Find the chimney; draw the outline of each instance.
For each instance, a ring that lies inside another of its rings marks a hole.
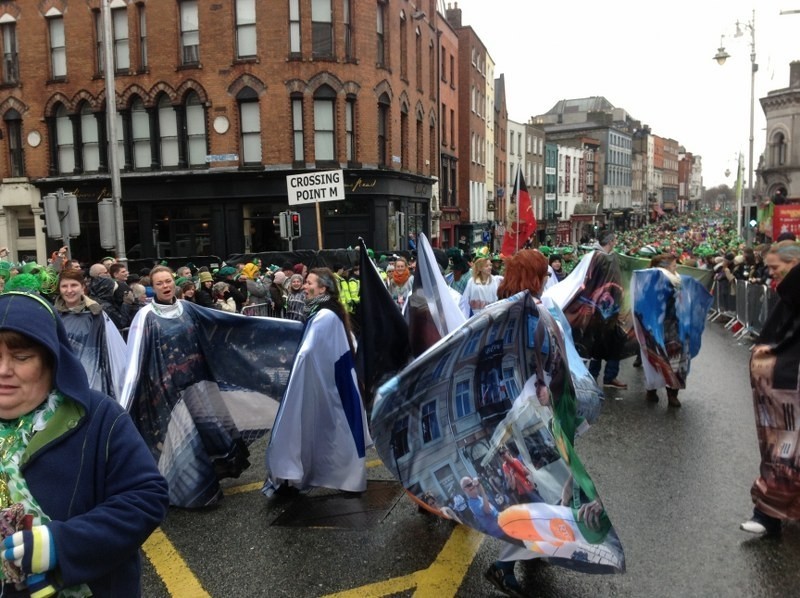
[[[452,6],[449,2],[446,11],[446,18],[448,22],[453,29],[458,29],[462,27],[462,12],[460,8],[458,8],[458,4],[456,1]]]
[[[792,61],[790,64],[790,78],[789,87],[792,88],[800,87],[800,61]]]

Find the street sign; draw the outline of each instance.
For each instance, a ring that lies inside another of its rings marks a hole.
[[[298,205],[307,205],[327,201],[340,201],[345,199],[343,176],[343,170],[332,170],[290,175],[286,176],[288,200],[289,206]]]
[[[217,154],[215,155],[206,155],[205,160],[206,163],[217,162],[235,161],[239,161],[239,154]]]

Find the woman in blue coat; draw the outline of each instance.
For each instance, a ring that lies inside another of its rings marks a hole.
[[[168,503],[167,486],[146,446],[129,417],[115,401],[90,389],[84,369],[70,347],[62,322],[48,302],[37,296],[16,291],[0,295],[0,533],[3,537],[0,553],[3,596],[50,596],[62,591],[71,596],[138,596],[140,592],[140,547],[165,516]]]

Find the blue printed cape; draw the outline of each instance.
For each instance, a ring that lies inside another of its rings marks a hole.
[[[542,304],[525,292],[491,305],[435,344],[378,390],[372,416],[372,429],[379,456],[410,493],[440,515],[449,517],[521,548],[527,556],[547,558],[554,563],[593,572],[620,572],[626,567],[623,549],[594,485],[574,450],[574,439],[583,422],[577,413],[575,388],[570,373],[570,359],[559,325]],[[518,459],[536,490],[526,493],[511,489],[500,452],[502,448]]]
[[[90,387],[115,399],[120,397],[127,364],[126,355],[127,351],[126,344],[118,330],[105,312],[95,315],[88,311],[78,313],[66,312],[59,312],[71,346],[78,357],[87,375]]]
[[[170,503],[175,506],[194,508],[214,504],[221,496],[219,478],[236,477],[249,465],[247,445],[267,432],[272,426],[289,377],[289,372],[302,335],[302,324],[296,321],[244,316],[201,307],[180,299],[175,306],[147,305],[138,312],[130,328],[128,343],[130,365],[126,376],[121,402],[128,410],[169,484]]]
[[[679,289],[672,284],[666,274],[657,268],[633,271],[631,282],[631,295],[633,299],[634,327],[640,346],[647,389],[667,388],[684,389],[689,371],[691,359],[699,353],[708,310],[713,298],[700,281],[688,275],[680,275]]]

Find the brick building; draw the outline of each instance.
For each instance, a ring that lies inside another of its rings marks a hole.
[[[39,2],[0,2],[0,34],[5,52],[0,95],[0,116],[7,159],[0,164],[0,243],[9,245],[16,260],[35,252],[41,262],[47,251],[38,220],[40,196],[62,188],[79,196],[82,235],[73,241],[73,254],[86,261],[107,253],[100,246],[96,201],[110,195],[103,60],[114,59],[125,236],[129,257],[162,255],[227,254],[285,249],[276,231],[278,212],[288,209],[285,176],[299,172],[342,168],[345,175],[346,200],[320,204],[323,247],[351,246],[361,234],[372,247],[405,249],[407,232],[428,232],[429,201],[439,166],[439,71],[438,15],[435,1],[327,0],[110,0],[113,28],[113,57],[104,57],[100,0],[43,0]],[[313,206],[303,206],[301,248],[317,248],[317,225]]]

